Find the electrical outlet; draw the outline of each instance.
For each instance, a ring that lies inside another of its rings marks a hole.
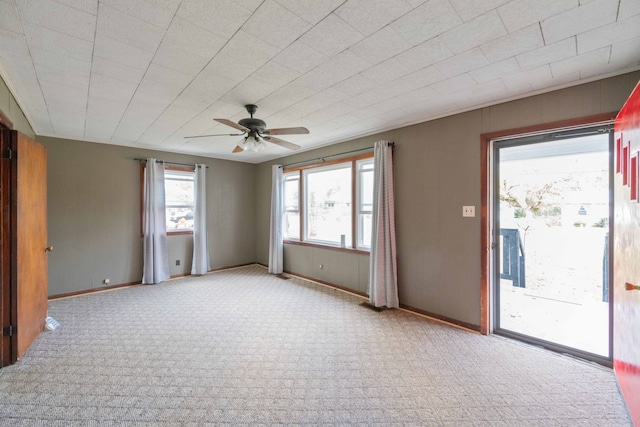
[[[176,260],[175,263],[176,266],[180,266],[180,260]]]
[[[463,212],[462,216],[465,217],[475,217],[475,206],[463,206]]]
[[[110,283],[110,279],[108,278],[107,278],[103,280],[103,284],[106,285],[108,285]]]

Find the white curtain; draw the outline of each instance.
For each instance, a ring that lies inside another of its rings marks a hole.
[[[283,273],[283,229],[282,225],[283,221],[282,215],[283,215],[283,173],[281,165],[272,165],[272,184],[271,207],[270,237],[269,256],[269,273],[275,274],[279,274]]]
[[[210,269],[207,240],[206,203],[206,165],[196,165],[194,182],[195,186],[194,215],[193,246],[193,256],[191,274],[200,275],[207,273]]]
[[[153,158],[147,158],[144,179],[144,211],[143,220],[144,224],[143,261],[143,284],[153,284],[162,282],[170,277],[168,254],[166,236],[165,186],[164,177],[164,162],[157,161]]]
[[[376,307],[399,308],[399,303],[397,284],[397,272],[393,181],[392,146],[388,141],[377,141],[374,146],[374,185],[370,258],[369,292],[370,302]]]

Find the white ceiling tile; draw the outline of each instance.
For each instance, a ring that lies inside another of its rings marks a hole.
[[[36,48],[32,48],[31,53],[33,61],[36,65],[41,65],[74,75],[86,76],[90,72],[91,66],[91,62],[78,60],[73,58],[59,56],[53,52]]]
[[[30,57],[11,53],[4,53],[0,51],[0,63],[2,64],[0,71],[4,71],[0,76],[11,75],[12,77],[12,83],[22,96],[26,96],[36,88],[39,90],[39,85],[36,74],[35,69]]]
[[[279,64],[273,60],[267,63],[254,73],[251,77],[269,84],[279,87],[286,85],[301,76],[301,73],[292,70]]]
[[[109,7],[101,5],[98,20],[96,32],[99,35],[103,35],[131,46],[147,51],[152,52],[156,51],[164,35],[164,30],[153,25]]]
[[[348,95],[353,96],[357,95],[366,91],[371,90],[377,87],[378,83],[365,77],[363,74],[357,74],[333,86],[333,88]]]
[[[94,50],[94,56],[100,57],[135,68],[146,69],[151,61],[154,52],[147,51],[125,43],[118,41],[106,36],[97,34]]]
[[[322,70],[317,68],[313,70],[306,73],[297,79],[295,80],[295,84],[302,86],[309,89],[314,93],[324,90],[332,86],[342,80],[337,79],[333,76],[327,74]]]
[[[407,13],[411,10],[411,6],[403,0],[349,0],[333,12],[354,28],[364,35],[370,35]]]
[[[537,79],[532,79],[530,83],[533,90],[543,90],[555,87],[571,84],[571,82],[580,81],[580,71],[574,71],[558,76],[553,76],[549,79],[543,75]]]
[[[485,56],[480,48],[475,48],[453,57],[445,60],[434,65],[434,66],[440,73],[443,77],[447,78],[459,75],[488,65],[489,63]]]
[[[279,53],[280,49],[267,43],[240,29],[234,36],[222,49],[220,53],[241,62],[251,65],[257,69],[261,67]]]
[[[68,35],[90,41],[94,40],[96,25],[96,16],[64,5],[51,0],[23,0],[16,3],[22,21],[26,22]]]
[[[67,135],[71,138],[80,139],[84,136],[84,132],[85,116],[81,114],[77,114],[70,112],[51,111],[50,116],[54,130],[55,131]]]
[[[634,65],[640,65],[640,37],[636,37],[635,39],[631,39],[613,44],[611,53],[610,62],[612,64],[625,66]]]
[[[397,34],[392,28],[387,26],[348,49],[365,60],[370,64],[374,65],[382,62],[398,54],[411,48],[411,44]]]
[[[578,5],[578,0],[513,0],[503,5],[498,7],[497,10],[506,28],[510,32],[520,29],[544,20],[550,17],[558,14]]]
[[[396,58],[392,58],[374,66],[362,72],[363,76],[378,83],[385,83],[394,80],[411,73],[411,69],[403,64]]]
[[[83,86],[88,86],[90,78],[90,71],[88,68],[78,69],[66,69],[62,70],[59,68],[53,68],[43,64],[34,64],[36,70],[38,81],[55,83],[67,86],[72,87],[79,83]]]
[[[29,49],[24,34],[12,32],[4,30],[0,30],[0,37],[2,37],[2,42],[0,45],[0,53],[9,54],[21,55],[27,57],[29,56]]]
[[[344,21],[334,14],[330,14],[299,39],[300,41],[321,53],[328,56],[332,56],[341,52],[364,39],[364,35],[358,32]]]
[[[587,70],[592,67],[599,66],[603,64],[607,64],[609,60],[611,49],[612,48],[609,46],[569,58],[558,62],[551,63],[551,70],[554,77],[562,76],[563,75],[577,71]]]
[[[190,75],[183,73],[152,63],[147,70],[144,77],[145,80],[149,80],[153,82],[174,88],[182,89],[188,85],[194,78]]]
[[[510,1],[511,0],[449,0],[458,14],[465,22],[470,20]]]
[[[97,14],[98,6],[98,0],[53,0],[60,3],[70,7],[76,9],[95,15]]]
[[[273,60],[275,62],[290,69],[300,73],[304,73],[311,70],[327,60],[328,56],[321,53],[306,45],[300,41],[296,41],[277,55]]]
[[[548,18],[540,23],[546,43],[552,43],[602,26],[616,21],[618,9],[618,3],[610,0],[598,0]]]
[[[153,104],[154,107],[162,111],[168,107],[177,97],[182,91],[180,88],[172,88],[144,78],[143,80],[137,88],[135,93],[133,99],[139,102]]]
[[[640,3],[636,0],[620,0],[620,5],[618,19],[622,20],[638,14],[640,14]]]
[[[468,74],[479,84],[483,84],[502,77],[507,76],[515,72],[520,72],[521,70],[519,64],[515,58],[511,57],[506,59],[472,71]]]
[[[282,49],[286,47],[311,28],[310,24],[274,1],[272,0],[266,0],[251,17],[243,27],[243,31],[253,35],[272,45]]]
[[[432,88],[440,94],[445,95],[452,93],[465,88],[476,86],[478,84],[467,74],[463,74],[433,84]]]
[[[251,15],[252,11],[245,8],[233,0],[216,0],[215,5],[212,4],[210,0],[187,0],[182,3],[177,12],[177,16],[197,25],[206,30],[211,31],[227,39],[231,38],[234,34],[245,22]]]
[[[255,104],[275,91],[277,87],[268,83],[251,78],[248,78],[236,86],[222,97],[221,100],[229,103],[241,105],[251,104]]]
[[[435,66],[431,66],[416,71],[392,82],[386,84],[401,84],[415,90],[441,81],[445,79]]]
[[[632,39],[640,36],[640,15],[636,15],[630,18],[625,19],[613,24],[606,25],[578,35],[577,40],[578,53],[580,54],[626,40]],[[640,44],[636,46],[640,52]]]
[[[127,108],[128,102],[119,102],[94,96],[90,93],[87,109],[87,117],[98,118],[105,118],[111,120],[119,121]]]
[[[553,79],[549,65],[544,65],[542,66],[506,76],[502,78],[506,88],[512,93],[516,92],[521,94],[521,91],[531,91],[532,89],[531,83],[547,81]]]
[[[176,12],[182,0],[146,0],[142,1],[120,0],[100,0],[100,6],[107,6],[131,16],[161,28],[167,29]]]
[[[108,59],[97,56],[94,56],[92,64],[91,71],[94,74],[100,75],[125,82],[138,84],[140,82],[145,72],[145,69],[143,69],[132,67],[112,61]]]
[[[200,75],[203,76],[220,76],[236,83],[236,84],[248,77],[260,68],[260,66],[245,63],[224,53],[221,53],[212,59],[204,68]]]
[[[368,62],[359,57],[349,50],[346,50],[335,56],[319,66],[316,70],[323,73],[335,83],[339,82],[366,69],[370,66]]]
[[[489,62],[495,62],[543,47],[545,45],[539,25],[535,24],[505,35],[502,37],[482,45],[481,48]]]
[[[450,30],[439,36],[442,40],[453,52],[457,54],[481,45],[498,38],[506,34],[506,30],[499,16],[495,10],[478,17],[464,24]]]
[[[395,31],[408,41],[411,45],[417,45],[426,41],[462,23],[461,19],[451,5],[448,0],[431,0],[401,17],[390,25]]]
[[[86,111],[86,102],[88,90],[88,86],[71,87],[50,82],[41,82],[41,86],[47,106],[56,104],[60,106],[67,106],[68,111]]]
[[[93,116],[87,116],[84,131],[84,137],[91,141],[99,141],[106,142],[110,141],[111,137],[117,126],[119,121],[117,119]]]
[[[572,37],[522,54],[521,54],[516,57],[522,69],[525,70],[539,67],[540,66],[554,62],[560,61],[574,56],[577,54],[576,47],[576,37]]]
[[[172,22],[164,37],[162,44],[169,43],[179,48],[206,58],[211,58],[221,49],[228,40],[210,31],[201,28],[183,19],[176,17]]]
[[[28,45],[32,48],[37,48],[54,52],[58,55],[65,57],[73,58],[84,61],[90,62],[93,54],[93,42],[88,41],[50,30],[45,28],[35,27],[28,23],[24,25],[25,35]]]
[[[411,71],[414,71],[442,61],[453,56],[453,53],[440,38],[434,38],[419,45],[397,56],[395,59]]]
[[[345,2],[345,0],[319,0],[309,1],[289,0],[275,0],[280,4],[286,8],[311,24],[316,24]]]
[[[212,104],[216,100],[221,97],[224,92],[209,88],[204,88],[201,86],[191,85],[178,95],[172,104],[176,107],[185,109],[189,108],[202,111]]]
[[[295,81],[279,89],[272,94],[268,96],[261,101],[261,105],[268,108],[273,111],[279,111],[284,109],[295,103],[305,99],[313,95],[316,91],[301,85]]]
[[[19,19],[17,10],[13,2],[10,3],[0,2],[0,30],[5,31],[9,31],[17,33],[22,33],[22,25]]]
[[[89,89],[89,96],[93,98],[98,98],[126,105],[130,100],[134,94],[138,86],[138,83],[129,83],[119,80],[97,74],[92,74]]]
[[[191,52],[181,47],[168,42],[164,40],[153,57],[153,63],[189,75],[194,76],[201,72],[209,62],[209,59]]]

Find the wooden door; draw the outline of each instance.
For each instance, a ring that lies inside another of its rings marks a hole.
[[[11,261],[10,257],[11,237],[11,212],[10,203],[11,173],[11,161],[0,154],[0,327],[0,367],[8,365],[12,363],[12,358],[11,345],[12,337],[8,334],[4,334],[5,328],[9,328],[12,323],[11,314]],[[10,129],[12,125],[0,110],[0,153],[6,153],[10,146]]]
[[[18,331],[14,334],[15,340],[12,344],[12,354],[15,361],[22,356],[44,328],[47,311],[48,281],[47,270],[47,156],[45,147],[16,131],[11,131],[12,152],[12,192],[11,196],[12,238],[11,268],[12,272],[12,316]]]

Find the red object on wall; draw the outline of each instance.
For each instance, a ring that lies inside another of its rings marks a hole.
[[[634,90],[616,118],[615,123],[616,173],[614,183],[614,266],[613,270],[614,332],[614,368],[617,380],[634,424],[640,427],[640,292],[633,283],[640,281],[640,207],[639,199],[640,173],[639,157],[640,145],[640,82]]]

